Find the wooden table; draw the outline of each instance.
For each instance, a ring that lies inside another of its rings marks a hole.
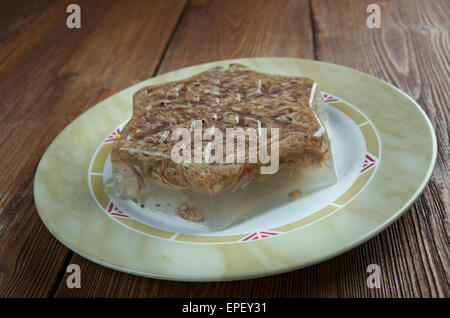
[[[449,297],[449,232],[448,207],[449,135],[448,131],[449,99],[449,28],[450,6],[447,0],[420,1],[412,0],[389,1],[333,0],[248,0],[243,1],[173,0],[95,1],[7,0],[1,3],[0,14],[0,296],[8,297],[216,297]],[[98,102],[124,88],[158,74],[199,63],[232,58],[262,56],[296,57],[326,61],[351,67],[381,78],[405,91],[421,105],[433,123],[437,136],[439,150],[435,170],[424,192],[405,214],[385,231],[357,248],[320,264],[285,274],[250,280],[220,283],[185,283],[143,278],[110,270],[85,260],[62,245],[48,232],[39,218],[33,199],[33,181],[38,162],[51,141],[75,118]],[[380,289],[366,288],[366,266],[373,263],[380,264],[382,271],[382,285]],[[67,29],[66,24],[66,6],[74,1],[81,6],[81,29]],[[82,289],[66,288],[66,267],[74,262],[82,268]],[[381,29],[366,27],[367,5],[374,2],[381,6]]]

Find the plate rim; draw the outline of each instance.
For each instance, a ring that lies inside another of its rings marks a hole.
[[[408,200],[403,205],[403,206],[377,226],[370,231],[347,243],[346,245],[332,251],[328,251],[310,262],[299,264],[295,266],[287,266],[278,270],[270,270],[252,275],[246,274],[226,276],[216,276],[193,277],[174,274],[168,275],[161,275],[123,267],[107,263],[93,257],[89,254],[72,247],[62,239],[55,234],[47,223],[40,210],[36,199],[37,193],[37,178],[35,177],[33,184],[33,191],[36,208],[42,221],[51,234],[61,243],[68,248],[83,257],[102,266],[127,273],[148,277],[168,280],[185,281],[225,281],[255,278],[278,274],[295,270],[316,264],[344,253],[353,248],[367,241],[385,229],[399,218],[417,199],[424,190],[431,176],[435,166],[437,154],[437,141],[434,128],[430,120],[423,109],[414,99],[398,88],[391,84],[383,80],[371,75],[349,67],[327,62],[306,59],[275,57],[259,57],[255,58],[247,58],[223,60],[199,64],[178,69],[140,82],[117,92],[96,104],[78,116],[75,120],[102,106],[101,103],[106,101],[110,98],[126,90],[143,85],[148,81],[155,78],[172,74],[181,70],[188,72],[192,69],[219,63],[242,62],[249,60],[286,60],[300,61],[304,63],[315,63],[346,70],[371,79],[400,94],[419,110],[421,117],[425,120],[427,129],[431,136],[432,143],[431,156],[426,172],[420,184]],[[72,120],[52,141],[43,154],[36,170],[36,175],[39,170],[44,159],[54,144],[55,139],[65,132],[73,122]],[[351,100],[349,103],[354,104]]]

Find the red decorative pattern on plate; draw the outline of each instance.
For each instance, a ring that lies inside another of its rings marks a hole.
[[[116,136],[120,134],[120,128],[118,128],[110,134],[105,140],[105,143],[112,142],[116,139]]]
[[[93,172],[92,167],[94,162],[98,156],[102,147],[115,141],[120,134],[124,124],[124,122],[122,125],[112,131],[103,141],[97,150],[96,154],[91,160],[89,178],[88,178],[91,193],[96,200],[101,210],[116,221],[123,224],[137,232],[154,237],[158,237],[166,239],[165,235],[161,236],[153,231],[149,232],[144,232],[139,228],[125,223],[125,219],[130,220],[134,220],[144,226],[148,227],[153,230],[153,226],[140,221],[139,216],[135,217],[132,211],[128,211],[119,205],[121,203],[113,203],[111,196],[106,209],[104,205],[100,204],[92,187],[90,175],[94,174],[99,175],[97,171]],[[246,235],[241,232],[236,242],[246,242],[279,236],[286,233],[283,229],[278,229],[278,231],[260,231],[256,231]],[[378,159],[376,156],[366,150],[364,161],[360,171],[361,175],[368,171],[372,167],[377,165]],[[322,103],[346,102],[339,98],[325,92],[321,92],[319,102]],[[219,240],[213,236],[211,236],[211,242],[203,241],[206,243],[224,243],[229,241],[227,240]],[[170,240],[172,240],[182,233],[174,233]],[[363,133],[367,146],[371,141],[373,144],[373,140],[368,140]],[[104,168],[106,163],[105,156],[102,156]],[[110,152],[110,147],[103,148],[103,152],[106,148]],[[356,123],[355,119],[345,112]],[[364,185],[357,185],[359,189]],[[103,191],[97,187],[97,190]],[[286,231],[289,232],[293,229]],[[367,116],[363,115],[367,119]],[[246,171],[249,173],[252,171]],[[378,148],[378,143],[376,145]],[[194,240],[193,242],[198,242]]]
[[[265,231],[258,231],[260,232],[255,232],[248,235],[242,239],[240,240],[243,241],[247,241],[261,239],[275,236],[279,234],[280,233]]]
[[[375,165],[375,159],[374,159],[368,154],[367,153],[365,159],[361,173],[362,173],[367,170],[371,167]]]
[[[323,102],[328,103],[336,102],[340,100],[339,99],[327,93],[323,93]]]
[[[113,204],[114,203],[110,201],[108,207],[107,211],[109,215],[116,216],[125,218],[129,218],[125,213]]]

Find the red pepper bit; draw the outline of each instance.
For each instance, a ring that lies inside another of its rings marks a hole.
[[[252,167],[245,167],[245,170],[249,175],[252,171],[253,173],[254,168]]]

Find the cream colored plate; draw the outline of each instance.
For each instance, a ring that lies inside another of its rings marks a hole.
[[[419,106],[409,97],[394,87],[369,75],[341,66],[314,61],[284,58],[256,58],[215,62],[191,67],[158,76],[128,88],[101,102],[72,122],[51,144],[41,160],[36,173],[34,191],[36,205],[42,220],[51,233],[65,245],[82,256],[107,267],[144,276],[177,280],[200,281],[214,281],[252,278],[298,269],[327,259],[344,252],[371,238],[397,219],[419,195],[431,175],[436,156],[436,138],[429,120]],[[144,86],[188,77],[217,65],[226,65],[231,63],[241,63],[260,71],[278,74],[305,76],[317,81],[323,93],[335,138],[332,146],[337,149],[339,183],[273,209],[221,232],[213,232],[197,229],[189,224],[144,214],[132,204],[108,197],[101,189],[110,169],[108,157],[114,135],[131,114],[131,99],[134,92]]]

